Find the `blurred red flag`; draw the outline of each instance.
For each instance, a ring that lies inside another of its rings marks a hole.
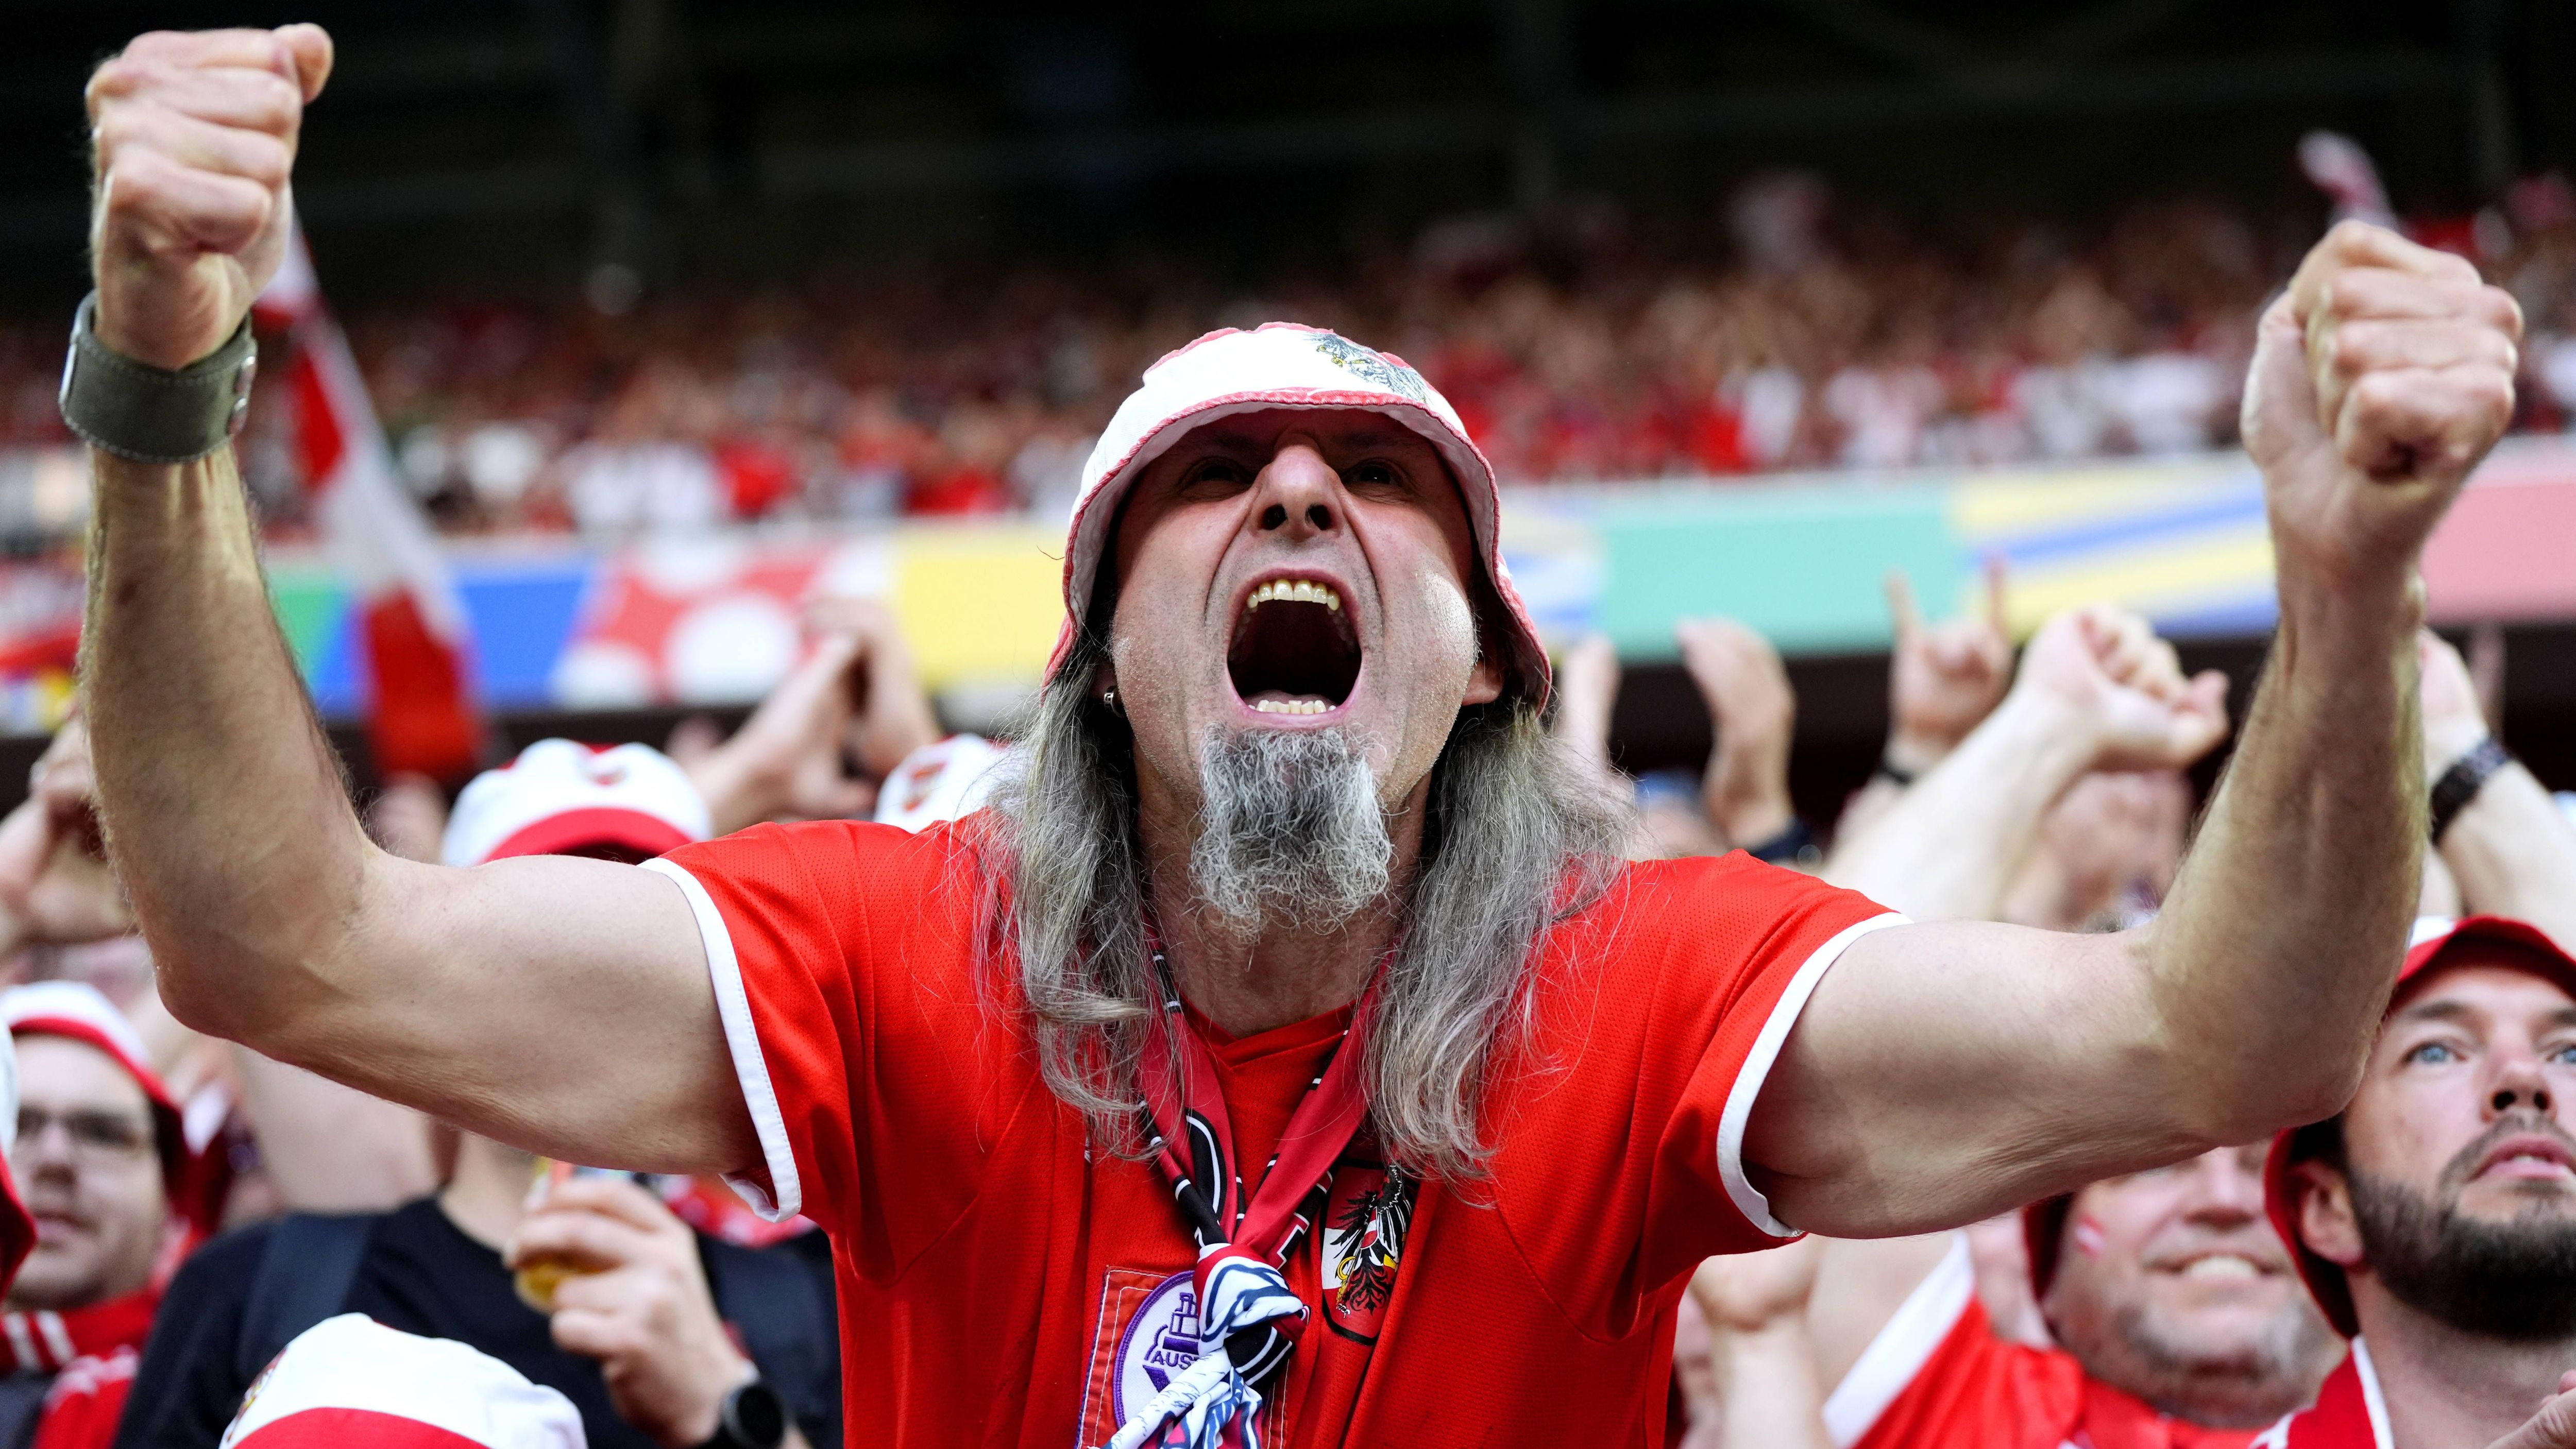
[[[381,773],[416,772],[444,780],[460,779],[482,763],[484,732],[469,680],[469,623],[428,519],[395,475],[392,456],[345,337],[324,308],[300,229],[293,235],[285,262],[255,304],[260,322],[287,332],[292,344],[285,381],[294,404],[294,447],[327,553],[356,596],[369,701],[368,736]]]

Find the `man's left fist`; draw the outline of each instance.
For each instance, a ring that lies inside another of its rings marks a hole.
[[[2272,529],[2284,577],[2312,573],[2331,591],[2406,583],[2424,542],[2466,477],[2503,432],[2512,415],[2522,317],[2510,295],[2483,283],[2472,264],[2364,223],[2340,222],[2306,257],[2287,292],[2265,312],[2242,410],[2244,445],[2265,476]]]

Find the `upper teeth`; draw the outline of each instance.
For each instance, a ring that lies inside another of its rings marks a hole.
[[[1331,586],[1317,581],[1307,580],[1280,579],[1267,582],[1254,589],[1247,603],[1247,610],[1275,600],[1318,603],[1337,613],[1342,607],[1340,596]]]
[[[2257,1276],[2261,1269],[2248,1258],[2233,1254],[2221,1253],[2203,1257],[2188,1264],[2183,1271],[2183,1276],[2195,1278],[2210,1277],[2245,1278]]]

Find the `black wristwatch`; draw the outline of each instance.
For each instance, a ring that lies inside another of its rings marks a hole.
[[[2491,735],[2456,760],[2431,786],[2428,816],[2429,836],[2436,847],[2460,812],[2477,796],[2491,777],[2513,760],[2511,754]]]
[[[785,1442],[789,1426],[788,1410],[778,1392],[757,1376],[729,1391],[720,1402],[718,1429],[699,1449],[779,1449]]]

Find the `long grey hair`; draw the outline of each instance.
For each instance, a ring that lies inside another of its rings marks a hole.
[[[1488,1068],[1529,1026],[1531,977],[1545,933],[1607,888],[1628,828],[1629,807],[1556,745],[1531,705],[1509,699],[1463,710],[1434,769],[1420,860],[1411,879],[1391,883],[1411,897],[1398,955],[1385,966],[1365,1064],[1374,1130],[1391,1159],[1431,1175],[1475,1177],[1489,1156],[1481,1115]],[[1139,1050],[1154,1019],[1131,734],[1086,688],[1106,650],[1085,636],[1038,696],[995,796],[993,907],[986,913],[995,959],[1013,961],[1048,1087],[1087,1116],[1095,1141],[1138,1154]]]

